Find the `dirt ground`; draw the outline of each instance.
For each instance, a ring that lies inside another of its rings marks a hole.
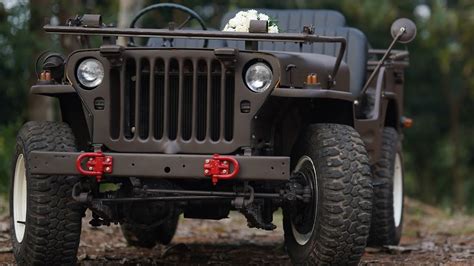
[[[247,229],[244,217],[237,213],[233,213],[229,219],[218,221],[207,221],[187,219],[182,219],[179,224],[178,231],[172,243],[168,246],[161,246],[150,249],[128,247],[122,235],[118,226],[92,228],[85,219],[83,226],[83,230],[78,257],[81,265],[111,264],[174,265],[291,265],[283,244],[283,233],[281,223],[281,214],[275,217],[278,228],[272,232],[268,232],[255,229]],[[404,234],[400,246],[394,247],[386,247],[378,249],[367,248],[361,264],[366,265],[381,264],[430,264],[469,265],[474,264],[474,217],[462,215],[451,216],[435,208],[425,205],[413,200],[407,199],[405,215]],[[0,216],[0,264],[10,264],[14,263],[9,237],[8,217],[5,213]]]

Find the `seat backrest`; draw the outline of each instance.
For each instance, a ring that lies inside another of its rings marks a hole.
[[[367,60],[368,60],[368,42],[364,33],[357,29],[348,27],[317,27],[315,30],[317,35],[330,36],[340,36],[346,38],[346,48],[343,60],[348,65],[350,72],[350,89],[353,95],[358,96],[362,88],[365,81]],[[322,54],[336,57],[339,53],[340,45],[339,43],[321,43],[303,44],[301,48],[299,44],[291,42],[261,42],[259,45],[259,50],[281,51],[294,52],[299,52],[315,54]]]
[[[288,33],[298,33],[302,31],[303,27],[312,25],[316,27],[341,27],[345,25],[346,21],[344,16],[340,12],[332,10],[320,10],[298,9],[256,9],[259,13],[263,13],[269,16],[270,18],[275,20],[281,32]],[[226,13],[221,20],[221,29],[223,29],[229,20],[235,16],[239,11],[246,11],[249,9],[237,9]],[[227,46],[240,49],[245,49],[245,43],[242,41],[227,41]],[[262,47],[273,44],[270,42],[260,42],[264,44]],[[281,50],[279,49],[268,49],[271,50]],[[281,45],[282,44],[276,44],[276,46]]]
[[[365,35],[359,30],[354,28],[344,27],[345,23],[345,19],[343,15],[337,11],[327,10],[286,10],[264,9],[257,9],[257,11],[269,15],[271,18],[276,19],[281,32],[289,33],[294,32],[301,32],[304,25],[311,25],[315,26],[316,34],[328,36],[341,36],[346,38],[347,42],[346,51],[343,60],[348,64],[350,71],[350,90],[354,95],[358,95],[362,87],[365,80],[366,68],[368,53],[368,43]],[[303,44],[301,48],[299,44],[292,42],[259,42],[259,50],[299,52],[322,54],[332,56],[337,56],[340,45],[336,43],[323,43]],[[241,9],[229,12],[223,17],[221,24],[222,29],[225,25]],[[234,48],[245,49],[245,45],[243,41],[227,41],[227,45]]]
[[[290,32],[295,33],[301,32],[304,25],[312,25],[316,27],[340,27],[345,25],[345,17],[340,12],[332,10],[320,10],[298,9],[256,9],[259,13],[263,13],[267,15],[272,19],[275,19],[281,31],[288,33]],[[223,29],[227,22],[239,12],[249,10],[247,9],[238,9],[227,12],[223,17],[221,21],[221,29]]]
[[[358,96],[363,86],[365,81],[367,61],[368,59],[368,42],[364,33],[357,29],[348,27],[339,27],[337,28],[316,28],[316,34],[327,36],[340,36],[345,38],[347,43],[343,61],[347,63],[350,71],[350,89],[353,95]],[[340,46],[338,43],[314,43],[312,44],[303,44],[302,51],[308,53],[323,54],[333,56],[337,56]],[[299,51],[299,45],[292,43],[286,43],[285,51]]]

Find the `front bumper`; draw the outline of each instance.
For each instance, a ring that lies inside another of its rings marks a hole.
[[[156,178],[179,179],[203,179],[210,180],[211,178],[204,175],[204,164],[206,160],[212,158],[212,155],[155,154],[139,153],[104,153],[105,156],[112,156],[113,160],[113,168],[111,174],[104,174],[104,176],[127,177],[141,177]],[[290,179],[290,158],[279,156],[232,156],[239,162],[240,170],[234,179],[238,180],[285,181]],[[77,158],[83,153],[77,152],[57,152],[33,151],[30,155],[29,168],[30,174],[41,175],[81,175],[76,167]]]

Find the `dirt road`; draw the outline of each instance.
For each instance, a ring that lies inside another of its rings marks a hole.
[[[84,221],[79,253],[79,262],[84,265],[104,264],[181,265],[207,264],[214,265],[291,265],[284,249],[281,222],[281,216],[276,217],[278,229],[272,232],[268,232],[247,228],[245,220],[241,215],[234,213],[230,219],[219,221],[207,221],[184,219],[180,221],[178,232],[172,243],[166,247],[160,246],[153,249],[145,249],[128,247],[122,236],[118,226],[103,227],[95,229],[90,226]],[[469,265],[474,264],[474,217],[460,215],[450,216],[435,208],[421,204],[412,200],[407,200],[407,208],[405,213],[404,234],[401,245],[397,247],[387,247],[380,249],[367,248],[366,253],[362,260],[362,264],[425,264],[440,263],[454,265],[464,264]],[[5,214],[0,218],[0,264],[9,263],[14,263],[9,240],[8,220]]]

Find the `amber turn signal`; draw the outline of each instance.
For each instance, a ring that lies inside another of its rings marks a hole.
[[[40,74],[40,80],[45,81],[50,81],[52,80],[51,73],[48,71],[42,71]]]
[[[313,73],[312,73],[307,76],[306,84],[309,85],[314,85],[318,83],[319,82],[318,79],[317,75]]]
[[[402,117],[401,119],[401,123],[403,128],[411,128],[413,125],[413,119],[406,117]]]

